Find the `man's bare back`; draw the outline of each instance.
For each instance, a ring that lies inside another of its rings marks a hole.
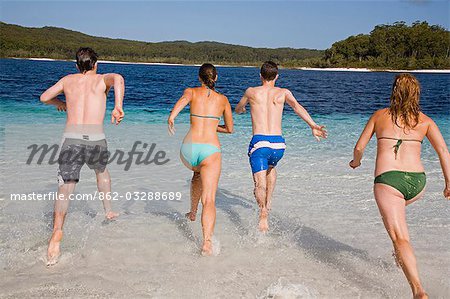
[[[67,124],[103,124],[106,107],[106,100],[107,90],[103,75],[95,74],[84,75],[86,74],[74,74],[66,76],[63,80],[64,92],[66,97],[67,113]]]
[[[67,117],[66,124],[69,128],[75,125],[101,125],[96,127],[102,129],[106,107],[106,98],[110,88],[114,85],[115,100],[115,108],[112,114],[112,119],[119,123],[122,119],[124,115],[122,108],[122,102],[124,90],[124,79],[118,74],[97,74],[96,69],[82,74],[75,74],[67,75],[42,94],[41,99],[42,102],[52,104],[57,106],[59,110],[67,110]],[[56,98],[60,93],[64,93],[66,99],[65,103]]]

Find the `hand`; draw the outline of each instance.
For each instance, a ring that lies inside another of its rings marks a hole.
[[[349,163],[349,166],[353,169],[354,169],[360,166],[361,164],[361,162],[357,163],[353,160],[352,159]]]
[[[111,118],[111,122],[113,125],[115,120],[116,124],[117,125],[121,122],[124,117],[125,113],[124,113],[122,108],[120,107],[115,107],[113,111],[112,110]]]
[[[174,135],[176,131],[174,125],[174,120],[170,118],[168,120],[168,131],[170,136],[173,136]]]
[[[446,186],[443,192],[445,198],[446,197],[449,201],[450,199],[450,186]]]
[[[312,133],[312,135],[317,139],[315,140],[320,141],[320,138],[322,138],[326,139],[328,135],[327,136],[327,131],[324,126],[315,125],[311,127]]]
[[[244,107],[240,107],[242,108],[235,109],[235,112],[238,114],[242,114],[246,112],[246,108]]]
[[[67,110],[66,103],[61,101],[56,105],[56,109],[59,111],[65,111]]]

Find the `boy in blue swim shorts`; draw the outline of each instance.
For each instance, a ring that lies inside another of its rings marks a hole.
[[[295,113],[309,125],[312,131],[312,135],[319,141],[328,136],[324,126],[320,126],[315,123],[305,108],[300,105],[291,92],[287,89],[275,87],[275,83],[278,78],[278,67],[274,62],[268,61],[261,66],[260,76],[262,84],[261,86],[248,88],[241,100],[235,108],[236,113],[240,114],[246,112],[245,105],[250,104],[253,134],[248,151],[249,160],[253,175],[254,183],[254,194],[260,210],[259,217],[259,230],[265,232],[269,229],[268,220],[268,212],[270,209],[272,196],[276,181],[276,172],[275,167],[283,156],[286,147],[285,140],[282,136],[281,128],[284,105],[286,103],[292,107]]]
[[[286,146],[285,143],[285,139],[280,135],[258,135],[253,136],[250,142],[248,152],[249,160],[253,174],[262,171],[266,171],[271,167],[275,167],[280,159],[283,157]]]

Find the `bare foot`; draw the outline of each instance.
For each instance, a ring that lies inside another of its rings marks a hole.
[[[195,213],[191,211],[191,212],[186,213],[185,216],[187,218],[192,221],[195,221],[196,219],[196,213]]]
[[[55,230],[53,233],[48,245],[47,262],[47,267],[53,266],[53,265],[57,264],[60,256],[60,243],[62,239],[63,235],[63,234],[62,230]]]
[[[213,252],[212,241],[210,240],[205,240],[203,244],[202,249],[201,255],[204,256],[212,256]]]
[[[105,215],[105,218],[108,220],[112,220],[118,217],[119,215],[119,213],[111,211],[109,213],[108,211]]]
[[[259,223],[259,230],[264,233],[268,231],[269,227],[268,220],[268,210],[265,208],[264,208],[260,210]]]
[[[421,291],[419,292],[416,294],[415,294],[413,298],[416,299],[427,299],[429,298],[427,294],[426,295],[425,291]]]
[[[267,211],[270,211],[271,209],[271,200],[268,200],[266,204]]]

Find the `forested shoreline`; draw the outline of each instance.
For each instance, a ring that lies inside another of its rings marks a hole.
[[[74,59],[74,53],[79,46],[92,46],[100,55],[101,60],[156,63],[199,64],[206,61],[217,64],[228,65],[258,65],[267,60],[273,60],[283,67],[291,68],[302,67],[338,68],[403,69],[450,69],[450,32],[443,27],[422,22],[416,22],[410,25],[403,22],[398,22],[391,25],[378,25],[368,34],[360,34],[335,43],[327,50],[281,48],[273,49],[251,47],[214,42],[198,42],[194,43],[185,41],[161,42],[153,43],[91,36],[75,31],[54,27],[32,28],[0,22],[0,57],[31,58]]]
[[[409,26],[404,22],[397,22],[392,25],[378,25],[372,30],[370,34],[362,34],[350,37],[344,40],[334,43],[331,48],[326,50],[322,66],[341,67],[356,67],[379,68],[406,69],[446,69],[450,68],[450,32],[441,26],[435,25],[430,25],[426,22],[418,22],[418,21]]]

